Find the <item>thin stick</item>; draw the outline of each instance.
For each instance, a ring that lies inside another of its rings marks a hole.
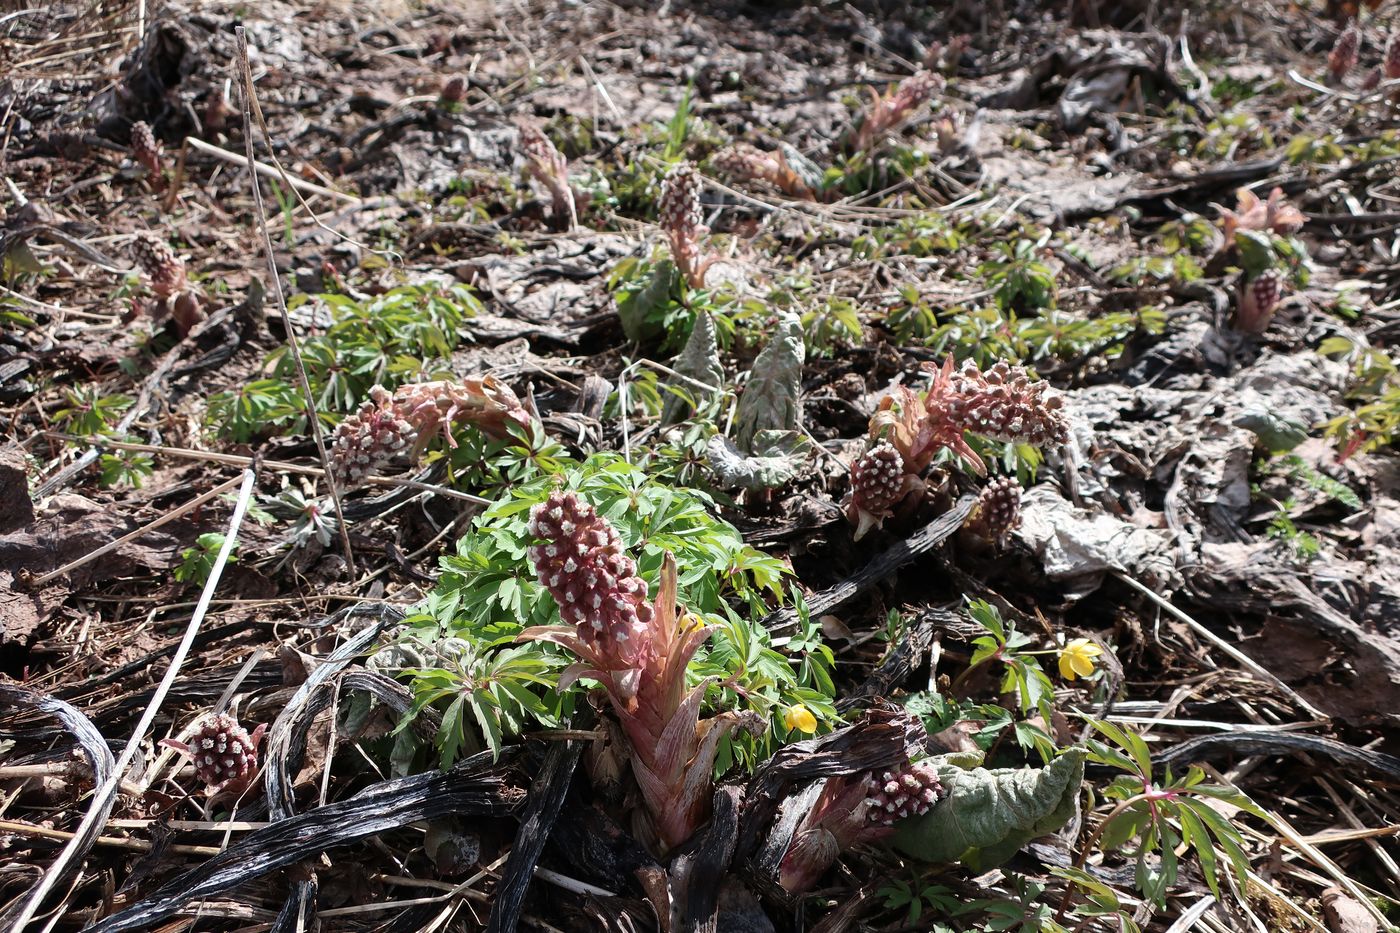
[[[85,437],[53,431],[44,431],[41,436],[59,440],[88,442],[119,450],[169,455],[181,458],[245,467],[251,465],[255,458],[216,452],[112,440],[104,436]],[[369,485],[408,488],[483,505],[493,505],[493,500],[441,486],[394,477],[368,476],[361,481]],[[258,462],[261,469],[320,477],[325,476],[323,468],[288,462],[262,459]]]
[[[161,682],[106,781],[94,794],[82,822],[58,857],[49,867],[20,910],[12,929],[21,930],[34,917],[44,898],[67,869],[81,847],[80,841],[96,832],[98,823],[105,821],[123,776],[140,750],[147,734],[191,649],[228,559],[251,498],[256,474],[251,468],[244,472],[238,499],[223,542],[184,635]]]
[[[180,517],[239,484],[241,477],[236,477],[225,482],[144,526],[136,529],[86,555],[34,579],[31,585],[40,586],[71,571],[111,552],[126,543],[168,523]]]
[[[1330,721],[1330,717],[1315,707],[1288,685],[1257,662],[1175,606],[1169,601],[1125,573],[1115,570],[1114,575],[1147,597],[1191,629],[1195,633],[1206,639],[1244,667],[1276,687],[1310,715],[1324,722]]]
[[[322,467],[326,473],[326,484],[336,515],[341,542],[349,574],[354,575],[355,562],[341,503],[340,493],[331,471],[315,401],[294,328],[290,319],[276,262],[274,248],[266,220],[264,204],[256,172],[249,173],[257,223],[262,236],[267,264],[277,305],[296,367],[306,406],[306,416]],[[243,118],[246,155],[249,165],[255,165],[251,113],[256,106],[252,74],[245,29],[241,25],[235,29],[239,66],[243,77],[242,88]],[[266,139],[269,149],[272,140]]]
[[[51,829],[21,822],[0,820],[0,831],[9,832],[27,836],[55,840],[70,840],[76,837],[77,833]],[[96,844],[142,852],[150,852],[154,843],[141,839],[107,836],[99,836],[96,840]],[[221,853],[218,847],[183,844],[171,844],[163,850],[172,853],[211,857]],[[17,932],[22,924],[18,924],[13,929]]]
[[[246,157],[210,144],[193,136],[189,136],[184,140],[190,147],[226,162],[245,168],[251,163],[255,171],[259,174],[274,178],[284,178],[289,185],[310,194],[319,194],[352,203],[359,203],[361,198],[316,184],[294,176],[283,176],[274,166],[252,160],[251,156]]]

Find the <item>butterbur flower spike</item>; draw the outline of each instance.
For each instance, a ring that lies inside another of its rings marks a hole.
[[[443,82],[439,95],[438,106],[443,109],[452,110],[460,107],[465,99],[467,87],[466,79],[460,75],[454,75]]]
[[[664,179],[659,204],[660,224],[669,244],[673,262],[691,288],[704,288],[705,274],[714,258],[704,256],[704,238],[708,231],[702,224],[699,176],[691,162],[681,162],[671,169]]]
[[[890,836],[900,820],[925,814],[947,795],[931,762],[919,762],[893,768],[827,779],[815,804],[803,817],[779,866],[779,884],[791,894],[800,894],[811,888],[844,851],[858,845],[871,843]]]
[[[337,427],[332,442],[330,455],[332,478],[340,488],[354,488],[379,467],[416,444],[418,431],[395,410],[391,393],[377,384],[370,391],[370,397],[358,411],[344,419]]]
[[[964,528],[974,539],[987,543],[998,544],[1004,542],[1021,521],[1021,508],[1022,488],[1013,477],[1005,476],[991,480],[981,492]]]
[[[985,465],[963,436],[969,432],[999,441],[1025,443],[1038,447],[1065,442],[1069,434],[1061,396],[1050,393],[1044,382],[1031,382],[1025,369],[1000,362],[983,371],[970,361],[957,371],[950,356],[941,367],[925,363],[935,377],[924,397],[903,386],[881,401],[880,409],[871,420],[871,436],[886,434],[903,458],[907,472],[920,475],[941,449],[948,449],[978,474],[985,474]]]
[[[132,124],[130,132],[130,142],[133,160],[146,169],[153,187],[160,188],[164,184],[163,161],[163,151],[150,126],[142,120]]]
[[[526,173],[541,183],[550,194],[553,214],[557,222],[572,227],[576,221],[576,199],[569,180],[567,161],[545,134],[532,125],[523,124],[519,127],[522,150],[526,159]]]
[[[747,182],[762,181],[792,197],[808,200],[814,199],[814,193],[798,173],[790,166],[782,153],[765,152],[745,143],[739,143],[723,149],[711,159],[717,170],[735,181]]]
[[[664,560],[656,600],[646,603],[646,588],[612,526],[572,492],[557,491],[531,512],[530,530],[541,541],[529,550],[540,582],[554,597],[565,625],[532,627],[519,634],[518,641],[543,640],[564,646],[579,659],[559,678],[561,691],[583,677],[600,682],[631,749],[631,769],[647,811],[646,834],[661,853],[683,843],[708,816],[713,784],[712,772],[719,741],[735,727],[760,725],[752,714],[723,713],[702,722],[698,715],[709,681],[703,681],[686,691],[686,666],[711,632],[677,607],[677,570],[669,554]]]
[[[1340,83],[1358,63],[1361,34],[1356,24],[1353,20],[1339,35],[1328,57],[1327,65],[1332,81]]]
[[[892,443],[880,442],[860,456],[853,465],[851,471],[851,491],[844,504],[846,515],[857,527],[853,537],[858,541],[873,528],[878,528],[892,513],[893,509],[917,483],[917,479],[906,472],[904,461],[900,452]]]
[[[1241,281],[1235,319],[1235,328],[1241,332],[1258,335],[1266,331],[1282,299],[1286,280],[1283,273],[1276,269],[1268,269],[1252,279]]]
[[[160,743],[185,754],[192,759],[197,776],[210,792],[246,787],[256,772],[258,763],[257,748],[266,729],[266,724],[259,725],[251,735],[228,713],[221,713],[207,717],[199,723],[188,743],[167,739]]]
[[[371,388],[367,402],[338,425],[332,440],[330,454],[332,478],[342,489],[356,488],[369,475],[401,453],[417,458],[433,435],[441,433],[451,448],[456,446],[451,430],[454,425],[471,424],[493,438],[507,438],[510,424],[528,428],[533,420],[510,387],[489,376],[466,378],[460,382],[442,381],[407,384],[391,393],[380,385]]]
[[[156,322],[172,317],[182,338],[204,318],[200,296],[197,290],[190,285],[184,263],[164,240],[145,235],[136,238],[131,245],[133,259],[146,277],[156,300],[146,308]]]
[[[1386,80],[1394,80],[1400,77],[1400,30],[1390,35],[1385,48],[1383,66],[1383,74]]]
[[[850,138],[850,148],[854,153],[869,150],[887,133],[901,124],[916,110],[931,99],[944,83],[942,77],[932,71],[922,70],[903,81],[883,96],[878,96],[872,91],[872,101]]]

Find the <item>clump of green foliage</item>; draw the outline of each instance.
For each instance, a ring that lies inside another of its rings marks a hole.
[[[718,767],[760,760],[788,736],[781,710],[802,704],[826,724],[835,720],[832,656],[813,621],[805,621],[795,636],[776,642],[758,621],[779,601],[786,599],[783,564],[744,544],[738,530],[713,516],[714,504],[703,491],[655,483],[647,473],[614,454],[601,453],[556,475],[544,475],[512,487],[476,519],[470,532],[458,542],[455,555],[443,559],[440,582],[408,621],[401,645],[417,653],[426,663],[411,669],[417,708],[443,706],[444,719],[438,742],[444,764],[480,746],[498,750],[504,738],[532,725],[560,725],[576,709],[582,686],[557,691],[559,672],[570,660],[567,654],[541,640],[516,645],[515,638],[526,627],[558,623],[558,609],[527,561],[529,511],[561,483],[591,503],[617,530],[648,586],[655,587],[664,554],[671,553],[678,563],[680,604],[718,629],[690,666],[693,678],[716,677],[708,702],[719,708],[742,708],[760,713],[771,725],[764,737],[734,736],[722,748]]]
[[[467,286],[457,285],[403,285],[361,302],[343,295],[295,296],[288,302],[290,312],[305,308],[325,330],[301,339],[301,352],[317,410],[331,424],[336,414],[353,410],[376,384],[391,388],[416,379],[441,378],[450,374],[442,364],[463,341],[462,324],[482,309],[479,301]],[[209,399],[207,421],[220,437],[245,443],[270,430],[305,430],[304,408],[293,357],[284,345],[270,354],[263,365],[269,376],[216,394]]]

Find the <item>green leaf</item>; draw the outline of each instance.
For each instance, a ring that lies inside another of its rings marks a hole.
[[[963,770],[939,761],[938,776],[949,795],[925,815],[903,821],[892,840],[895,848],[912,857],[935,863],[961,860],[980,873],[1005,861],[1030,840],[1062,827],[1074,813],[1086,755],[1083,748],[1071,748],[1043,769]]]

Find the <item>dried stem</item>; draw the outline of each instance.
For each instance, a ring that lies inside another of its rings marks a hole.
[[[255,210],[276,302],[287,337],[306,405],[307,420],[326,479],[329,494],[336,514],[340,538],[349,573],[353,575],[355,563],[339,492],[333,480],[330,462],[318,415],[317,409],[297,337],[288,312],[280,278],[276,265],[273,243],[267,226],[261,189],[256,172],[250,170],[249,175]],[[235,29],[239,66],[242,77],[243,126],[247,161],[250,166],[255,165],[252,136],[251,115],[256,109],[259,125],[266,139],[270,139],[255,97],[245,29],[240,26]]]

